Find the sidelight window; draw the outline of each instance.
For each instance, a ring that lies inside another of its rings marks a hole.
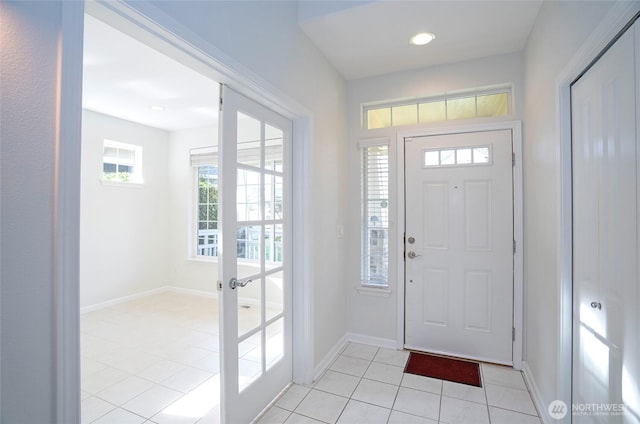
[[[388,145],[374,145],[362,148],[362,249],[361,280],[363,285],[382,287],[388,287],[389,267],[389,150]]]

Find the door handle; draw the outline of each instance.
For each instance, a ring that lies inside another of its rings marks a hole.
[[[414,251],[411,251],[407,252],[407,257],[411,259],[414,259],[418,257],[420,257],[423,255],[417,255]]]
[[[235,289],[238,287],[244,287],[248,284],[252,282],[252,280],[250,279],[243,280],[241,281],[234,277],[229,281],[229,285],[231,289]]]

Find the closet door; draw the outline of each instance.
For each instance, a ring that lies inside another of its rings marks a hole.
[[[636,22],[604,55],[593,67],[572,86],[573,176],[573,276],[574,280],[573,423],[638,423],[640,419],[639,381],[640,377],[638,259],[638,106],[638,72],[636,55],[640,24]]]

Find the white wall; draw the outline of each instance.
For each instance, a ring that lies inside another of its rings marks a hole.
[[[346,135],[346,83],[300,29],[297,23],[297,2],[227,1],[206,2],[196,1],[167,1],[154,3],[173,21],[183,25],[178,35],[206,50],[208,45],[214,46],[260,77],[304,106],[312,112],[313,123],[309,172],[311,177],[310,207],[314,213],[311,245],[313,262],[311,273],[313,292],[312,330],[314,349],[314,364],[318,364],[346,333],[346,304],[344,283],[345,251],[344,241],[336,238],[336,225],[344,222],[344,201],[347,195],[344,150]],[[133,8],[145,8],[143,2],[131,2]],[[204,40],[210,44],[202,44],[199,40]]]
[[[2,112],[0,116],[0,176],[1,190],[0,229],[1,237],[0,375],[0,422],[5,423],[37,423],[52,422],[55,412],[54,382],[54,312],[53,308],[54,286],[53,264],[54,260],[54,188],[56,137],[56,71],[58,36],[61,2],[1,2],[0,7],[0,61],[2,69],[0,80],[0,99]]]
[[[348,222],[345,233],[348,244],[347,294],[348,302],[348,331],[375,340],[394,344],[397,339],[397,291],[398,283],[396,276],[397,264],[395,260],[395,234],[404,230],[396,226],[395,207],[396,203],[395,152],[397,131],[409,128],[422,128],[417,126],[366,131],[361,129],[361,111],[363,103],[397,99],[433,96],[455,91],[502,84],[514,84],[513,115],[507,119],[521,119],[523,115],[524,58],[522,53],[510,54],[439,66],[352,81],[348,82],[349,106],[349,141],[346,152],[348,160],[349,177]],[[391,263],[390,296],[380,296],[362,294],[356,290],[360,283],[360,258],[361,250],[360,239],[360,154],[358,147],[358,139],[379,136],[389,137],[391,141],[390,149],[391,161],[391,213]],[[444,126],[451,127],[461,123],[452,121],[423,127]]]
[[[170,197],[168,169],[169,132],[86,110],[83,113],[82,139],[80,274],[80,307],[91,306],[119,298],[162,287],[169,284],[169,213]],[[142,156],[143,184],[106,183],[102,181],[102,163],[104,139],[142,146]]]
[[[194,148],[213,146],[217,146],[218,132],[217,124],[212,126],[171,132],[169,148],[169,183],[171,199],[169,206],[170,210],[170,222],[168,228],[170,232],[171,243],[170,248],[170,285],[181,288],[216,293],[215,283],[218,278],[217,262],[193,259],[194,247],[193,230],[196,226],[195,203],[196,199],[194,171],[190,163],[190,150]]]
[[[525,216],[525,249],[526,363],[537,386],[544,406],[558,397],[558,359],[557,355],[559,326],[559,246],[560,238],[559,170],[558,110],[556,104],[558,96],[556,79],[593,30],[603,18],[613,2],[544,2],[528,42],[525,53],[526,67],[524,140]]]

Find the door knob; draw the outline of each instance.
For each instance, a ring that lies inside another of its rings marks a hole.
[[[423,255],[417,255],[414,251],[410,251],[408,252],[407,253],[407,257],[411,259],[413,259],[421,256]]]
[[[248,284],[252,282],[252,280],[250,279],[243,280],[241,281],[234,277],[229,281],[229,285],[231,289],[235,289],[238,287],[244,287]]]
[[[590,306],[595,309],[601,310],[602,308],[602,306],[600,302],[592,301],[594,302],[591,302]]]

